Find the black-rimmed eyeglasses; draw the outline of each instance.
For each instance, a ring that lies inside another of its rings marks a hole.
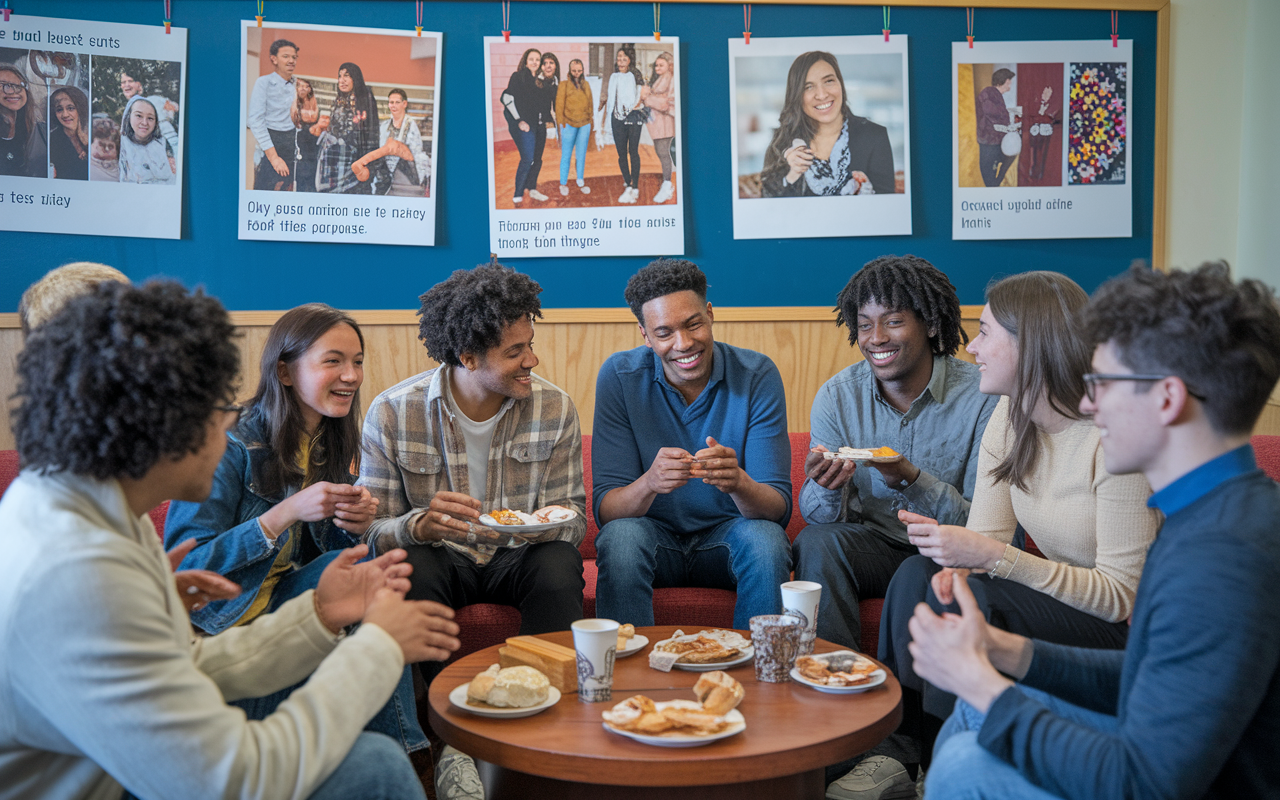
[[[15,95],[27,91],[27,85],[24,83],[0,82],[0,91],[7,95]]]
[[[1172,375],[1148,374],[1119,374],[1097,373],[1085,373],[1083,377],[1086,395],[1091,403],[1096,402],[1096,386],[1101,383],[1113,381],[1157,381],[1172,377],[1179,377]],[[1208,398],[1194,391],[1183,381],[1184,386],[1186,386],[1188,394],[1203,402]]]

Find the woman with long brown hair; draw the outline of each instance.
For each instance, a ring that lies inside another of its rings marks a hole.
[[[241,585],[239,598],[215,602],[191,612],[192,622],[210,635],[249,622],[315,587],[323,570],[344,549],[358,544],[376,514],[377,502],[366,489],[354,486],[360,458],[359,390],[363,381],[364,341],[358,325],[349,315],[318,302],[288,310],[271,328],[262,352],[258,387],[235,428],[227,434],[227,449],[216,471],[210,496],[203,503],[171,502],[165,524],[166,550],[194,538],[197,544],[182,561],[182,569],[209,569]],[[374,718],[368,729],[386,733],[412,751],[427,745],[416,718],[411,679],[408,669],[389,705]],[[237,702],[253,720],[267,717],[293,688],[269,696]]]
[[[60,179],[88,180],[89,142],[88,129],[89,115],[88,100],[78,87],[68,86],[55,90],[50,97],[49,105],[53,118],[57,121],[57,125],[50,124],[50,159],[54,168],[53,177]]]
[[[514,181],[513,204],[518,205],[523,202],[528,177],[534,165],[537,134],[536,126],[541,124],[539,106],[542,84],[542,53],[535,48],[528,48],[522,56],[520,64],[510,77],[506,88],[500,97],[509,133],[518,151],[519,159]],[[538,193],[535,185],[534,190],[543,201],[548,198]],[[531,199],[540,199],[531,194]]]
[[[900,732],[872,753],[913,764],[928,760],[934,735],[954,703],[954,697],[921,680],[913,671],[908,623],[918,602],[927,602],[939,609],[952,603],[952,573],[964,574],[990,624],[1018,634],[1058,644],[1122,650],[1146,553],[1158,529],[1158,515],[1145,504],[1151,489],[1141,474],[1113,475],[1107,472],[1098,429],[1079,410],[1093,354],[1074,328],[1074,316],[1089,300],[1077,283],[1060,273],[1037,271],[1010,276],[989,286],[977,336],[967,346],[980,368],[982,393],[1003,395],[984,431],[973,498],[967,526],[944,525],[905,510],[898,513],[919,553],[900,565],[886,593],[878,656],[896,674],[903,687],[904,719]],[[1042,554],[1029,553],[1018,540],[1029,536]],[[863,765],[863,778],[885,768],[880,763]],[[845,776],[846,790],[857,791],[857,775]]]
[[[16,66],[0,63],[0,175],[39,177],[46,177],[48,168],[47,161],[46,133],[32,99],[26,79]]]
[[[892,150],[886,127],[852,113],[838,59],[828,52],[812,51],[799,55],[789,69],[783,106],[777,128],[765,155],[761,178],[764,197],[826,196],[892,194],[897,190]]]

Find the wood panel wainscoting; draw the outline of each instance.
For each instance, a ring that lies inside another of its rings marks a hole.
[[[786,391],[789,431],[808,432],[810,407],[819,387],[840,369],[863,358],[857,348],[849,346],[847,328],[836,328],[834,311],[823,307],[714,308],[716,339],[770,355],[780,371]],[[597,371],[610,354],[644,344],[629,308],[608,309],[547,309],[536,326],[535,350],[542,362],[535,372],[568,392],[576,404],[584,433],[591,433]],[[435,366],[418,339],[417,317],[413,311],[351,311],[361,326],[366,342],[365,382],[361,393],[365,409],[378,393],[408,377]],[[282,311],[242,311],[230,313],[238,329],[242,363],[239,397],[244,400],[252,395],[258,383],[258,361],[269,329]],[[0,382],[6,403],[0,409],[0,449],[14,448],[9,409],[15,385],[16,358],[22,342],[16,313],[0,314]],[[1280,387],[1260,418],[1256,433],[1280,434]],[[980,306],[962,306],[964,325],[970,336],[976,335]],[[961,349],[957,356],[972,361],[972,357]]]

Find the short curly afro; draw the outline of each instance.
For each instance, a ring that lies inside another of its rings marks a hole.
[[[953,355],[969,338],[962,326],[961,308],[956,291],[947,276],[926,260],[912,255],[886,255],[870,261],[852,277],[837,297],[837,325],[848,326],[850,344],[857,346],[857,316],[860,308],[873,301],[891,310],[911,310],[935,334],[930,337],[931,351],[937,355]]]
[[[708,284],[705,274],[693,263],[685,259],[659,258],[647,265],[630,278],[624,292],[625,299],[640,325],[644,326],[643,305],[652,299],[683,291],[693,291],[702,303],[706,301]]]
[[[177,283],[157,281],[138,287],[109,281],[68,302],[64,309],[32,332],[19,356],[13,430],[23,467],[44,473],[65,472],[102,479],[126,477],[139,480],[162,459],[197,452],[204,442],[206,424],[216,407],[231,401],[239,368],[239,352],[233,341],[234,329],[221,303],[199,291],[190,293]]]
[[[433,359],[448,366],[461,366],[461,356],[467,352],[482,357],[486,352],[501,344],[504,328],[520,320],[542,318],[539,296],[542,288],[535,280],[495,261],[469,270],[457,270],[446,280],[436,285],[420,296],[419,338]]]

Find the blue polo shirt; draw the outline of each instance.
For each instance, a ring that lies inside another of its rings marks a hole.
[[[705,448],[708,435],[736,452],[741,467],[756,481],[774,487],[786,501],[786,511],[778,521],[785,528],[791,512],[790,451],[782,379],[772,360],[763,354],[715,341],[711,379],[691,405],[665,379],[660,358],[647,346],[613,354],[598,373],[592,443],[593,510],[598,520],[601,500],[609,491],[630,485],[650,467],[662,447],[679,447],[693,453]],[[655,499],[646,515],[685,533],[699,532],[741,515],[730,495],[698,480],[690,480],[685,486]]]

